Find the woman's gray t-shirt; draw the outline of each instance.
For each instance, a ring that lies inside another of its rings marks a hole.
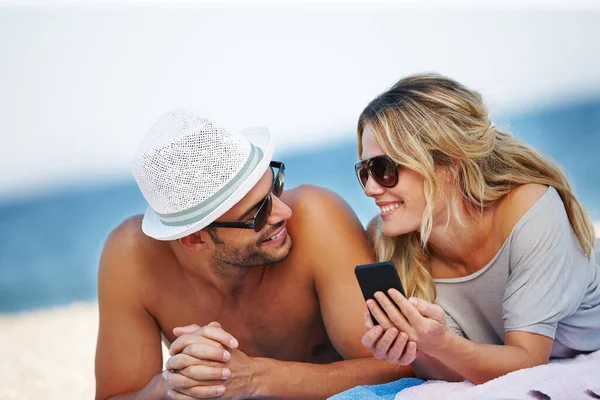
[[[436,302],[445,310],[447,323],[457,333],[477,343],[486,344],[503,344],[505,331],[523,331],[542,335],[555,339],[551,357],[570,357],[578,353],[600,349],[600,267],[596,264],[593,254],[590,259],[584,254],[569,221],[562,201],[556,190],[551,186],[518,222],[498,253],[485,267],[475,273],[465,277],[449,279],[435,279],[437,294]]]

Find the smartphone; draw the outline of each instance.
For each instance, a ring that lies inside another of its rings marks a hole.
[[[398,274],[395,265],[392,261],[387,261],[355,266],[355,274],[361,289],[364,299],[375,299],[374,295],[378,290],[387,295],[387,290],[394,288],[398,290],[402,295],[406,296],[405,292]],[[374,325],[378,324],[377,320],[371,315]]]

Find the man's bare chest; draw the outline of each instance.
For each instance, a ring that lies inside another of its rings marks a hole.
[[[172,299],[172,305],[161,304],[159,313],[159,323],[164,336],[171,342],[176,339],[172,332],[174,327],[187,325],[192,323],[202,326],[214,321],[219,322],[225,330],[234,336],[240,343],[239,349],[250,356],[275,358],[280,360],[314,362],[331,362],[339,357],[331,345],[322,321],[318,299],[312,287],[304,285],[300,282],[288,282],[280,285],[265,287],[254,295],[248,295],[236,302],[214,296],[203,296],[191,301],[192,296],[188,296],[188,301],[182,301],[186,296],[180,294]]]

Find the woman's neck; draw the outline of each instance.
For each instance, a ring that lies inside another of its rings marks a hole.
[[[493,225],[496,206],[485,207],[482,212],[478,210],[468,210],[464,207],[459,209],[460,219],[453,217],[446,223],[447,218],[438,218],[432,229],[428,242],[431,258],[432,276],[437,277],[457,277],[470,275],[487,265],[495,255],[498,249],[496,237],[494,233]]]

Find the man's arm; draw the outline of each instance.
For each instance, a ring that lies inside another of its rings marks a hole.
[[[341,361],[325,365],[293,362],[286,362],[259,358],[255,359],[256,363],[256,370],[254,388],[252,398],[261,399],[323,399],[359,385],[376,384],[392,381],[408,375],[408,370],[404,367],[391,365],[385,361],[369,357]]]
[[[125,222],[111,233],[105,245],[100,262],[98,282],[98,291],[100,318],[95,364],[96,380],[96,399],[166,399],[165,381],[160,374],[162,368],[162,359],[160,329],[152,316],[148,314],[141,300],[139,289],[140,276],[136,275],[139,262],[136,258],[136,250],[132,237],[133,225],[137,222],[132,219]]]
[[[411,368],[391,365],[384,360],[376,360],[360,341],[364,332],[364,314],[367,309],[354,273],[354,266],[374,261],[364,229],[351,209],[339,196],[328,190],[313,186],[300,186],[295,195],[293,237],[297,240],[301,237],[305,247],[311,249],[306,255],[318,297],[322,316],[329,338],[340,355],[348,360],[327,365],[316,365],[297,363],[274,363],[268,360],[261,360],[262,367],[271,371],[270,395],[283,398],[322,398],[358,385],[382,383],[413,375]],[[305,381],[301,384],[301,377],[311,377]]]

